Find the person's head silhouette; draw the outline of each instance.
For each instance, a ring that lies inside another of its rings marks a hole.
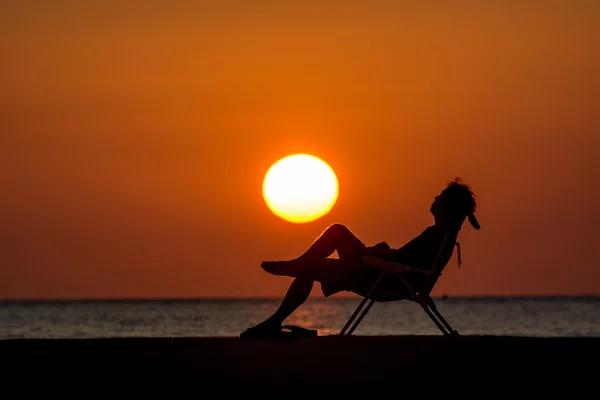
[[[450,227],[460,229],[466,217],[475,229],[480,229],[480,226],[474,214],[477,206],[474,194],[470,187],[459,178],[454,178],[447,183],[447,187],[436,197],[431,207],[431,211],[435,218],[437,223],[448,225]]]

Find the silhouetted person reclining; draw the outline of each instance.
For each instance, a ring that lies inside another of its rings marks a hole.
[[[281,336],[283,321],[306,301],[312,290],[315,281],[320,282],[324,296],[328,297],[341,291],[351,291],[364,297],[382,272],[361,259],[364,256],[373,256],[427,270],[431,269],[447,230],[460,230],[466,217],[475,229],[481,228],[474,215],[476,207],[475,197],[469,186],[457,178],[447,183],[447,187],[436,197],[431,205],[430,210],[434,218],[434,225],[429,226],[419,235],[400,248],[392,249],[384,242],[368,248],[344,225],[334,224],[327,228],[305,252],[297,258],[287,261],[265,261],[260,265],[264,270],[274,275],[287,276],[295,278],[281,304],[272,316],[255,326],[248,329],[239,336],[243,338],[267,338]],[[406,279],[412,284],[426,278],[406,275]],[[306,335],[316,335],[316,331],[302,330]],[[329,258],[337,250],[339,258]],[[386,283],[394,285],[393,280]]]

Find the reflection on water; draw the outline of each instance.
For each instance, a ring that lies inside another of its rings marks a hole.
[[[0,302],[0,338],[56,338],[190,336],[234,336],[269,316],[279,304],[280,300],[184,300],[180,301],[107,301],[72,302]],[[462,334],[489,335],[552,336],[600,336],[600,299],[590,298],[571,299],[459,299],[437,300],[438,308],[455,329]],[[437,335],[441,333],[419,306],[408,301],[392,303],[376,303],[354,334],[363,335]],[[359,298],[345,299],[310,299],[285,322],[318,330],[320,335],[337,334],[360,302]]]

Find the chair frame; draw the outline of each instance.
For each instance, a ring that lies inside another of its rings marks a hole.
[[[404,264],[377,259],[373,257],[363,257],[369,264],[381,270],[380,275],[367,294],[360,303],[339,334],[341,336],[348,336],[352,334],[367,314],[377,300],[371,298],[378,293],[395,297],[392,301],[408,300],[419,304],[434,323],[445,336],[455,335],[459,335],[442,316],[430,295],[430,293],[450,258],[454,250],[454,246],[457,244],[456,239],[458,235],[458,231],[448,231],[445,235],[444,239],[433,265],[432,271],[418,269]],[[405,287],[409,290],[410,296],[402,294],[378,290],[378,287],[382,280],[387,274],[393,274],[397,276]],[[429,277],[420,289],[416,290],[404,279],[402,275],[407,273],[416,273],[425,275]],[[444,261],[442,257],[444,250],[448,250],[448,246],[453,246],[449,257]],[[358,315],[358,319],[351,325],[354,320]],[[366,308],[361,312],[361,311],[366,304]]]

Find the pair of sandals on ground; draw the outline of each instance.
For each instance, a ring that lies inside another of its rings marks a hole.
[[[272,324],[265,324],[263,323],[250,328],[240,334],[240,338],[245,339],[268,339],[291,338],[305,338],[318,336],[318,331],[293,325],[285,325],[281,326]]]

